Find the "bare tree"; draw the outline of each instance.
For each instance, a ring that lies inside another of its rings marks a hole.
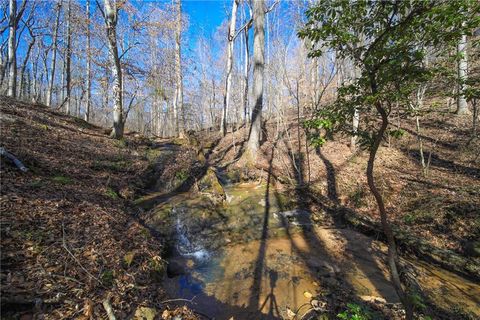
[[[262,123],[263,93],[264,72],[265,54],[265,30],[264,26],[265,20],[265,1],[261,0],[257,0],[253,2],[253,21],[254,31],[253,74],[253,98],[254,106],[252,112],[252,117],[247,147],[245,151],[245,155],[248,162],[255,162],[257,153],[260,146]]]
[[[244,115],[244,120],[245,126],[249,121],[248,99],[249,83],[248,79],[250,67],[249,46],[248,29],[244,29],[244,45],[245,43],[244,50],[244,72],[243,76],[244,80],[243,105]]]
[[[118,51],[116,30],[118,19],[118,11],[121,9],[116,0],[104,0],[104,11],[102,10],[105,22],[108,42],[110,63],[112,68],[113,82],[113,89],[112,87],[114,101],[113,116],[113,129],[111,134],[112,138],[118,139],[122,139],[124,129],[122,95],[122,71]]]
[[[36,36],[33,31],[33,27],[34,21],[32,13],[25,22],[25,24],[28,30],[31,39],[30,40],[28,46],[22,65],[20,74],[19,93],[21,97],[25,97],[26,86],[25,85],[25,73],[27,65],[32,49],[35,44],[36,40]]]
[[[8,50],[9,78],[8,85],[8,96],[15,97],[16,95],[17,66],[16,55],[16,42],[17,34],[18,22],[22,15],[25,7],[25,0],[21,9],[17,15],[17,0],[10,0],[9,5],[9,27]]]
[[[49,86],[47,92],[46,102],[47,106],[51,106],[53,89],[55,75],[56,61],[57,48],[58,34],[59,22],[62,3],[62,0],[58,2],[57,8],[57,12],[56,17],[52,42],[52,54],[51,71],[51,75],[49,81],[50,81]]]
[[[86,96],[85,117],[85,121],[90,121],[91,103],[91,69],[90,46],[90,42],[91,38],[90,31],[90,0],[86,0],[86,19],[87,24],[86,29]]]
[[[468,62],[467,55],[467,36],[463,34],[458,44],[457,51],[460,56],[457,67],[458,71],[457,99],[457,107],[456,114],[461,115],[459,114],[464,114],[468,113],[468,107],[466,98],[464,92],[466,86],[465,84],[467,77]]]
[[[239,0],[233,0],[232,10],[230,23],[228,31],[227,68],[227,74],[226,79],[224,100],[222,116],[221,121],[221,128],[220,130],[222,135],[225,135],[227,130],[227,117],[230,106],[231,87],[234,50],[234,42],[236,23],[237,10],[239,2]]]
[[[67,9],[67,18],[66,22],[67,24],[66,39],[65,62],[65,67],[66,89],[65,103],[66,105],[66,113],[69,114],[71,113],[71,57],[72,53],[71,42],[71,32],[72,34],[71,25],[71,0],[68,0]]]
[[[181,62],[181,41],[182,21],[182,17],[181,0],[176,0],[177,17],[177,21],[175,35],[175,67],[176,89],[173,112],[174,112],[174,118],[176,129],[176,135],[180,137],[184,137],[184,124],[185,118],[183,100],[183,84]],[[180,112],[182,118],[180,122],[179,116]]]

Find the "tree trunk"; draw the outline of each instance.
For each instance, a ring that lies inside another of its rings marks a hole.
[[[227,130],[227,118],[230,107],[231,84],[232,80],[233,59],[234,51],[234,38],[236,26],[236,19],[238,4],[239,0],[233,0],[232,10],[230,23],[228,35],[227,62],[227,73],[225,89],[224,103],[221,121],[221,134],[224,136]]]
[[[36,38],[35,37],[31,32],[30,34],[32,38],[30,42],[29,43],[21,69],[20,76],[19,91],[21,96],[23,97],[22,93],[24,92],[25,86],[25,72],[26,68],[31,52],[32,49],[35,43]]]
[[[181,16],[182,18],[181,0],[176,0],[177,12],[177,19],[175,39],[175,64],[176,86],[176,97],[174,105],[174,114],[176,129],[176,134],[179,138],[184,136],[184,126],[185,118],[183,102],[183,84],[181,64],[181,41],[182,21]],[[179,112],[182,115],[180,115],[182,119],[179,119]]]
[[[353,117],[352,118],[352,130],[353,134],[351,137],[350,148],[352,153],[356,151],[357,134],[358,130],[359,123],[360,117],[359,110],[356,108],[355,108]]]
[[[369,159],[367,165],[367,170],[366,174],[369,188],[375,199],[380,212],[381,224],[387,240],[388,248],[388,255],[387,259],[391,275],[391,279],[397,294],[406,310],[406,319],[408,320],[413,319],[413,307],[408,295],[403,289],[398,270],[398,257],[396,245],[394,237],[387,214],[383,199],[375,184],[374,177],[374,164],[376,157],[376,155],[389,123],[387,113],[379,101],[375,105],[377,112],[381,115],[382,121],[381,125],[375,137],[373,144],[370,149]],[[372,82],[372,93],[377,94],[376,84]]]
[[[16,78],[17,74],[16,65],[16,41],[17,19],[17,5],[16,0],[10,0],[9,5],[9,27],[8,50],[9,71],[8,92],[8,96],[12,97],[16,97]]]
[[[265,49],[265,31],[264,27],[265,17],[265,0],[255,0],[253,4],[254,34],[254,44],[253,63],[254,67],[253,72],[253,98],[254,104],[248,142],[245,154],[247,161],[252,164],[256,161],[257,152],[260,146],[262,123],[263,92]]]
[[[457,87],[458,91],[457,102],[457,107],[456,114],[460,115],[468,113],[468,108],[467,101],[463,92],[466,86],[465,83],[467,76],[468,61],[467,58],[467,36],[463,34],[457,46],[458,54],[461,56],[458,62],[458,83]]]
[[[71,0],[68,0],[67,11],[67,26],[66,49],[66,66],[65,70],[66,74],[66,94],[65,98],[66,108],[66,113],[69,114],[71,113],[71,56]]]
[[[123,120],[122,89],[122,73],[120,61],[118,53],[116,34],[116,30],[118,10],[116,0],[113,1],[113,7],[110,1],[112,0],[104,0],[105,8],[105,19],[109,50],[110,63],[112,68],[113,80],[113,89],[112,87],[114,101],[113,116],[113,129],[111,135],[112,138],[119,139],[123,138],[124,124]]]
[[[86,0],[86,14],[87,18],[86,43],[86,91],[87,97],[86,95],[85,117],[85,121],[90,121],[91,98],[91,71],[90,48],[90,0]]]
[[[248,78],[250,66],[249,51],[249,46],[248,31],[247,27],[244,31],[245,42],[245,46],[244,48],[245,52],[244,54],[245,58],[244,65],[244,86],[243,99],[244,117],[244,121],[245,127],[250,121],[250,119],[248,107],[248,99],[249,83]]]
[[[58,32],[60,15],[62,3],[62,1],[61,0],[58,4],[57,9],[57,13],[55,22],[54,31],[52,42],[52,55],[51,70],[51,74],[49,86],[47,92],[46,102],[47,106],[51,106],[52,95],[55,75],[57,44]]]
[[[351,152],[354,153],[356,150],[357,146],[358,130],[360,119],[360,113],[358,109],[359,108],[355,108],[354,113],[352,119],[352,133],[350,145]],[[361,75],[358,68],[353,62],[352,63],[351,61],[353,70],[351,79],[350,80],[352,83],[358,79]]]

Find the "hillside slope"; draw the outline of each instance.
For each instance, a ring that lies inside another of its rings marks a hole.
[[[110,140],[104,133],[104,129],[93,126],[81,120],[55,112],[41,105],[31,105],[0,96],[1,128],[0,145],[20,159],[29,170],[24,174],[2,156],[1,165],[1,279],[2,317],[30,319],[33,314],[42,314],[47,319],[86,318],[97,319],[107,316],[101,302],[108,298],[119,319],[132,315],[138,305],[152,306],[152,301],[157,304],[164,295],[158,280],[163,276],[164,264],[160,256],[162,248],[160,242],[128,212],[127,204],[142,185],[141,176],[149,164],[148,141],[129,137],[121,141]]]

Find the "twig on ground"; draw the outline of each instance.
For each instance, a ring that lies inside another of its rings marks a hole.
[[[111,320],[116,320],[116,318],[113,312],[112,305],[111,307],[110,300],[110,296],[106,296],[108,297],[102,302],[102,304],[104,308],[107,313],[108,319]]]
[[[101,284],[103,283],[96,277],[89,272],[80,262],[73,254],[68,248],[66,243],[65,238],[64,222],[62,220],[62,246],[77,263],[81,268],[83,270],[91,277],[97,281]]]
[[[178,302],[180,301],[193,303],[193,300],[197,297],[195,296],[191,299],[185,299],[181,298],[175,299],[170,299],[162,301],[161,300],[161,304],[167,303],[170,302]]]

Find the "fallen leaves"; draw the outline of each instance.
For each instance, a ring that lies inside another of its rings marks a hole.
[[[18,297],[25,301],[44,301],[41,311],[45,319],[73,318],[90,319],[106,318],[102,304],[102,298],[106,288],[112,293],[111,305],[114,312],[121,319],[133,314],[137,306],[148,300],[163,300],[163,292],[156,283],[150,281],[149,263],[163,248],[153,237],[144,237],[148,232],[129,213],[123,199],[112,199],[103,193],[106,185],[117,190],[125,190],[125,194],[137,189],[141,182],[141,172],[145,171],[149,163],[143,156],[145,147],[136,142],[130,144],[138,148],[134,156],[127,147],[118,146],[95,126],[90,126],[80,133],[75,118],[56,113],[47,108],[34,106],[0,97],[0,112],[16,120],[1,123],[2,146],[15,153],[31,170],[26,174],[21,174],[14,166],[7,164],[1,166],[2,185],[0,198],[2,245],[1,295],[2,299]],[[117,164],[128,164],[128,170],[92,169],[96,160]],[[108,270],[112,270],[113,280],[110,287],[96,281],[92,277],[98,278]],[[15,314],[15,310],[2,307],[2,315]],[[137,268],[129,268],[127,276],[126,268],[134,262]],[[143,290],[131,290],[142,285]],[[135,256],[128,257],[130,252],[135,252]]]

